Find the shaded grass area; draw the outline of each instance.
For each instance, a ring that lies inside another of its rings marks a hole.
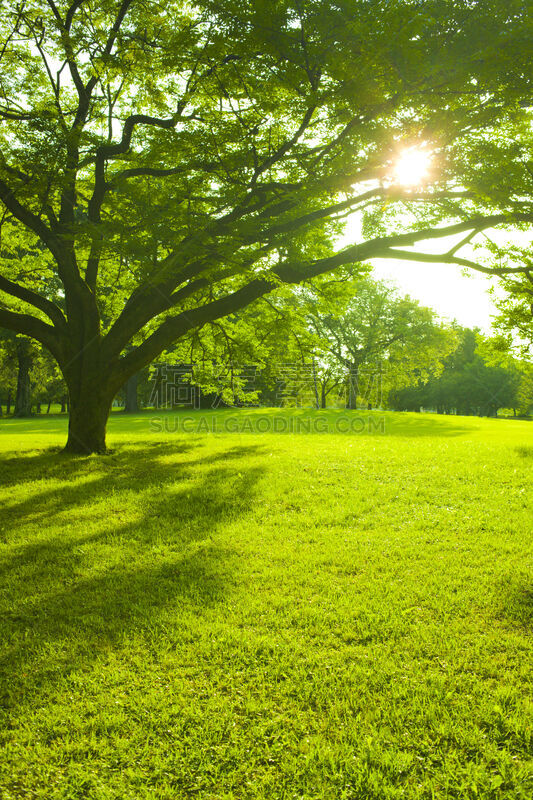
[[[152,415],[113,415],[110,426],[111,456],[79,458],[52,452],[63,443],[64,420],[0,422],[0,622],[2,699],[0,793],[3,798],[315,798],[530,798],[533,792],[532,727],[533,626],[532,533],[533,427],[524,422],[386,414],[383,429],[365,426],[357,433],[265,434],[227,432],[224,420],[282,413],[224,411],[184,417],[217,419],[220,433],[185,432],[173,424],[158,430]],[[325,414],[333,432],[340,412]]]

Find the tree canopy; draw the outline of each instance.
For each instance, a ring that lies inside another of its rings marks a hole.
[[[104,0],[96,6],[87,0],[27,0],[2,7],[0,14],[0,199],[3,203],[0,272],[0,325],[44,343],[57,359],[69,389],[71,408],[68,450],[87,452],[105,450],[105,423],[113,397],[126,380],[176,340],[203,325],[238,310],[283,284],[294,285],[372,257],[413,258],[408,248],[418,242],[455,235],[459,242],[441,254],[416,254],[416,258],[454,263],[504,274],[523,271],[522,265],[489,266],[460,254],[486,228],[529,225],[533,214],[524,166],[531,81],[527,42],[531,33],[530,8],[517,0],[339,0],[261,0],[254,2],[201,0],[142,3],[135,0]],[[402,150],[425,146],[434,156],[430,175],[423,185],[407,187],[394,183],[392,165]],[[488,180],[486,162],[495,156],[520,178],[518,191],[500,191]],[[336,243],[347,215],[364,219],[359,239],[340,249]]]

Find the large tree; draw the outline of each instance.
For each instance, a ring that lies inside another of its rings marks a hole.
[[[171,0],[147,3],[131,0],[20,0],[0,10],[0,199],[3,204],[0,280],[0,325],[40,341],[55,355],[68,386],[71,409],[67,450],[78,452],[105,451],[105,425],[113,397],[126,380],[179,338],[209,322],[236,311],[284,284],[297,284],[343,265],[378,257],[407,257],[405,247],[455,233],[465,243],[488,227],[529,222],[532,208],[515,196],[488,196],[455,176],[456,153],[474,153],[476,141],[484,146],[499,125],[518,126],[531,92],[527,46],[528,4],[514,0],[263,0]],[[391,181],[392,164],[402,150],[422,145],[436,154],[428,184],[407,190]],[[426,210],[408,228],[387,232],[378,216],[406,203]],[[360,239],[337,252],[334,246],[345,216],[367,210],[367,222]],[[464,266],[471,264],[455,245],[439,258]]]

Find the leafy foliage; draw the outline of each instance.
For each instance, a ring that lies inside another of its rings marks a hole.
[[[460,333],[458,345],[453,353],[444,360],[441,374],[419,382],[418,386],[406,388],[393,392],[391,397],[392,407],[401,410],[418,410],[422,407],[436,410],[441,413],[473,414],[491,416],[496,416],[499,409],[512,409],[528,413],[533,397],[526,399],[529,371],[529,364],[522,364],[511,356],[508,341],[506,350],[502,350],[503,341],[485,340],[473,330],[463,329]]]

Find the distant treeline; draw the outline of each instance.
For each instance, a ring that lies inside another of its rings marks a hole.
[[[533,410],[533,382],[530,375],[514,359],[506,358],[507,363],[491,363],[491,359],[480,350],[478,344],[479,340],[474,331],[466,329],[462,333],[461,339],[456,351],[446,358],[440,373],[416,384],[393,389],[389,395],[390,408],[401,411],[414,411],[429,410],[444,414],[496,416],[501,408],[523,416],[529,415]]]

